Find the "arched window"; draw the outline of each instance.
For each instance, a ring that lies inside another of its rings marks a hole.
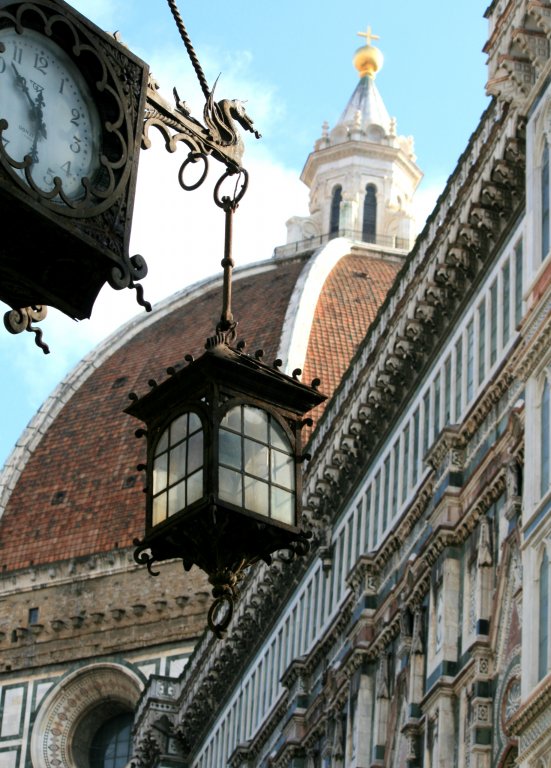
[[[549,488],[551,479],[550,470],[551,434],[551,429],[550,384],[549,380],[546,376],[545,379],[541,399],[540,447],[540,493],[542,498],[546,494]]]
[[[187,412],[175,419],[162,435],[155,450],[153,472],[153,494],[152,525],[156,525],[203,497],[203,479],[204,445],[202,422],[195,412]]]
[[[229,410],[221,422],[219,432],[219,498],[261,515],[294,526],[296,522],[295,462],[293,452],[286,432],[273,416],[259,408],[247,405],[238,405]]]
[[[90,747],[89,768],[125,768],[132,755],[132,742],[131,733],[133,722],[133,716],[129,713],[123,713],[103,723],[93,737]]]
[[[550,239],[550,190],[549,185],[550,181],[549,174],[549,147],[546,143],[543,153],[541,175],[541,242],[542,246],[541,255],[542,262],[549,253]]]
[[[541,562],[539,572],[539,594],[538,649],[538,680],[540,680],[547,674],[548,668],[548,652],[549,640],[548,636],[549,618],[549,561],[547,552],[545,549]]]
[[[377,199],[377,191],[375,185],[369,183],[366,187],[364,202],[362,239],[366,242],[374,243],[376,238]]]
[[[330,213],[330,234],[334,235],[338,234],[340,223],[340,208],[342,200],[342,189],[341,185],[336,185],[333,190]]]

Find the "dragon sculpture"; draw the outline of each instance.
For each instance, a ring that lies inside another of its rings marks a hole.
[[[209,154],[224,164],[232,174],[241,171],[244,146],[237,124],[260,139],[261,134],[255,130],[253,120],[246,113],[244,101],[225,99],[215,102],[214,95],[216,83],[210,92],[203,111],[205,125],[193,117],[186,103],[179,98],[177,91],[174,87],[175,108],[158,93],[158,85],[155,80],[150,79],[148,91],[142,143],[143,148],[150,148],[149,128],[153,126],[160,130],[165,139],[166,150],[175,153],[178,142],[184,142],[190,149],[188,160],[195,161],[200,157],[206,158]]]

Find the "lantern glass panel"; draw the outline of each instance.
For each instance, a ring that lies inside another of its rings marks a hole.
[[[167,450],[169,442],[169,429],[165,430],[157,444],[156,450],[157,456],[162,452]]]
[[[292,446],[284,429],[271,414],[259,408],[243,404],[231,408],[225,415],[220,424],[219,435],[219,498],[244,509],[290,525],[295,525],[295,509],[296,505],[295,480],[296,465]]]
[[[294,489],[294,461],[292,457],[280,451],[274,450],[271,455],[272,459],[271,470],[272,468],[272,481],[276,484],[290,490]]]
[[[245,475],[245,508],[262,515],[267,515],[269,508],[269,485],[254,478]]]
[[[240,473],[221,467],[219,473],[219,497],[238,506],[242,506],[242,476]]]
[[[188,439],[187,472],[189,476],[203,465],[203,436],[202,432],[197,432]]]
[[[197,414],[189,412],[181,415],[173,421],[161,436],[157,444],[153,460],[153,479],[152,526],[156,525],[185,508],[203,496],[204,437],[201,420]]]
[[[163,453],[154,460],[153,473],[153,494],[155,495],[167,487],[168,469],[168,453]]]
[[[186,505],[186,482],[182,481],[176,485],[171,487],[168,492],[168,516],[170,517],[183,509]]]
[[[295,510],[295,501],[294,494],[272,485],[271,503],[272,517],[277,520],[291,525],[294,524]]]
[[[242,466],[241,447],[241,440],[239,435],[221,429],[219,435],[219,463],[240,470]]]
[[[187,441],[184,441],[174,447],[170,452],[170,463],[169,484],[172,485],[185,477],[186,469]],[[164,455],[168,457],[168,453]]]
[[[269,415],[264,411],[258,408],[248,407],[243,407],[244,434],[257,440],[263,443],[268,443],[268,431]]]
[[[268,446],[264,446],[254,441],[245,438],[244,443],[244,469],[246,473],[265,480],[269,479],[269,451]]]
[[[281,425],[272,419],[270,425],[270,442],[273,447],[288,452],[289,450],[289,443],[287,435]]]
[[[225,414],[221,422],[221,426],[226,429],[228,429],[240,433],[242,428],[241,415],[241,408],[232,408]]]
[[[188,478],[187,485],[187,504],[191,504],[201,498],[203,494],[203,470],[201,469]]]
[[[167,492],[164,492],[153,498],[152,519],[152,525],[156,525],[161,522],[165,520],[167,516]]]
[[[170,428],[170,440],[173,445],[179,442],[187,437],[188,419],[189,414],[186,413],[181,416],[172,422]]]

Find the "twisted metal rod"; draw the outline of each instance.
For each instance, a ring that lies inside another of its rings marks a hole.
[[[210,95],[210,90],[203,71],[188,34],[176,4],[175,0],[167,0],[168,4],[173,16],[180,34],[200,83],[205,99],[208,99]]]

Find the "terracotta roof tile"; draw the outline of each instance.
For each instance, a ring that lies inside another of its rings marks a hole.
[[[328,276],[315,311],[302,379],[307,384],[317,377],[321,380],[320,390],[329,396],[334,392],[360,343],[364,338],[399,270],[400,264],[369,255],[351,254],[339,261]],[[316,423],[324,409],[326,402],[312,411],[311,416]],[[308,438],[305,430],[302,438]]]

